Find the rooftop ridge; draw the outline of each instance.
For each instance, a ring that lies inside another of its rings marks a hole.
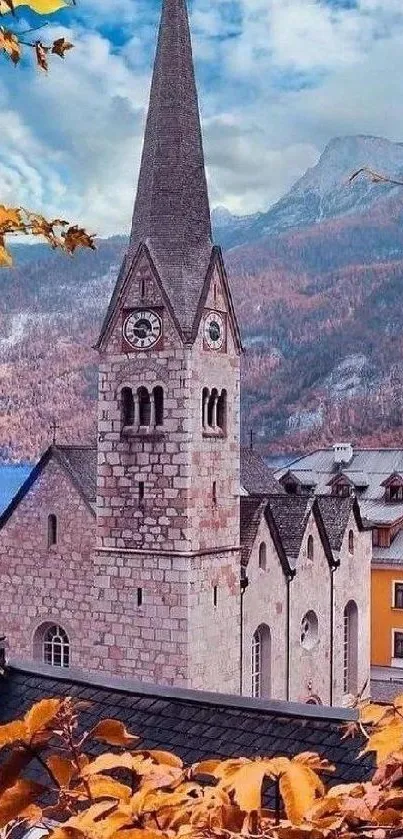
[[[307,718],[320,721],[345,722],[356,720],[359,715],[355,709],[315,705],[279,700],[268,700],[243,696],[216,693],[176,687],[164,686],[111,676],[102,673],[88,674],[72,668],[58,669],[36,662],[25,662],[11,659],[8,663],[8,670],[31,674],[57,681],[72,682],[92,687],[104,688],[118,692],[136,695],[152,696],[156,698],[181,700],[188,703],[197,703],[221,708],[244,709],[258,713],[271,714],[288,718]]]

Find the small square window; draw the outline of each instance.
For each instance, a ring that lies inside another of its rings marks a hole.
[[[403,659],[403,632],[395,631],[394,634],[394,658],[398,658]]]
[[[403,609],[403,582],[395,582],[394,585],[394,593],[393,602],[394,608]]]

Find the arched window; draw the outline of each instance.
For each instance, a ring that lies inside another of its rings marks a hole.
[[[202,392],[202,404],[201,408],[202,414],[201,418],[202,420],[202,426],[203,430],[207,430],[208,426],[208,416],[209,394],[209,390],[205,387]]]
[[[217,506],[217,482],[215,481],[213,481],[212,488],[212,500],[213,506]]]
[[[271,694],[271,633],[268,625],[262,624],[258,628],[254,634],[252,640],[252,661],[251,659],[252,670],[251,674],[252,678],[252,697],[259,697],[270,698]]]
[[[210,395],[208,403],[207,419],[209,428],[215,430],[217,426],[217,412],[218,392],[216,388],[213,388]]]
[[[312,562],[314,558],[314,542],[313,537],[311,534],[308,538],[307,547],[307,557],[310,562]]]
[[[121,393],[121,409],[122,427],[133,426],[135,419],[135,407],[133,394],[132,389],[128,387],[123,387]]]
[[[300,638],[301,646],[306,650],[312,650],[316,644],[318,637],[318,618],[314,611],[311,610],[306,613],[302,619],[300,629]]]
[[[266,571],[267,560],[267,556],[266,543],[262,542],[259,547],[259,569]]]
[[[57,522],[57,518],[55,514],[50,514],[48,517],[48,546],[49,548],[57,544],[58,531]]]
[[[144,278],[143,277],[140,281],[140,293],[141,299],[144,299],[146,290],[146,282]]]
[[[358,688],[358,609],[355,602],[352,600],[347,603],[344,612],[344,627],[343,650],[343,685],[344,693],[356,695]]]
[[[352,529],[351,531],[350,529],[348,538],[349,548],[349,552],[352,556],[354,553],[354,533]]]
[[[224,388],[218,398],[217,407],[217,425],[225,434],[226,430],[226,424],[227,402],[227,392]]]
[[[70,645],[68,636],[65,630],[59,625],[47,625],[43,632],[43,638],[42,657],[44,663],[56,667],[69,667],[70,659]]]
[[[151,402],[150,395],[146,387],[140,387],[137,392],[138,397],[139,413],[139,426],[146,427],[150,426],[151,418]]]
[[[154,406],[155,412],[155,426],[162,426],[164,419],[164,392],[162,386],[156,386],[153,391]]]

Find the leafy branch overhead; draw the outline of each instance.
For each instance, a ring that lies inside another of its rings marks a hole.
[[[9,839],[13,833],[20,835],[31,825],[48,824],[50,839],[194,839],[249,837],[273,839],[349,839],[360,836],[376,839],[390,839],[403,835],[403,697],[398,697],[391,706],[367,705],[361,709],[360,720],[347,726],[344,736],[359,736],[367,743],[362,751],[375,753],[377,767],[372,780],[366,783],[340,784],[326,789],[323,778],[335,770],[327,760],[314,753],[306,752],[293,757],[239,758],[206,760],[186,767],[178,756],[161,750],[138,748],[139,740],[118,720],[104,719],[86,731],[80,723],[80,714],[90,705],[68,697],[43,700],[32,707],[23,718],[0,727],[0,831]],[[31,764],[36,763],[40,772],[39,781],[33,781]],[[99,744],[108,744],[113,750],[99,755]]]
[[[40,236],[44,238],[53,249],[59,249],[72,255],[78,247],[95,249],[94,240],[94,235],[88,234],[86,230],[61,219],[46,220],[42,215],[30,212],[22,208],[10,208],[0,205],[0,267],[10,267],[12,263],[12,257],[6,245],[6,237],[11,234]]]
[[[16,65],[21,60],[24,46],[33,49],[38,67],[47,72],[49,56],[54,55],[64,58],[66,52],[73,48],[73,44],[61,37],[48,44],[38,39],[25,39],[33,29],[25,32],[17,32],[14,26],[9,27],[0,26],[0,53],[4,54]],[[17,15],[16,8],[22,5],[28,7],[40,15],[49,15],[67,6],[74,5],[74,0],[70,2],[63,0],[0,0],[0,16],[11,15],[15,21]]]

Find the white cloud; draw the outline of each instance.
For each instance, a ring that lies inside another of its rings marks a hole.
[[[403,120],[399,108],[403,75],[403,20],[400,0],[361,0],[357,9],[336,9],[323,0],[239,0],[236,8],[231,0],[193,0],[192,15],[202,111],[205,117],[205,143],[212,203],[224,204],[239,214],[263,209],[280,197],[307,168],[315,163],[326,142],[333,136],[348,133],[373,133],[400,139],[403,135]],[[113,7],[109,0],[80,0],[87,17],[77,20],[75,31],[63,31],[77,46],[62,62],[54,58],[48,78],[28,67],[14,69],[1,64],[0,103],[2,110],[2,140],[0,148],[0,201],[20,203],[53,215],[76,219],[102,235],[128,230],[141,145],[155,32],[155,6],[146,8],[145,0],[117,0]],[[118,51],[96,28],[118,20],[125,33]],[[291,89],[300,75],[307,78],[312,87]]]

